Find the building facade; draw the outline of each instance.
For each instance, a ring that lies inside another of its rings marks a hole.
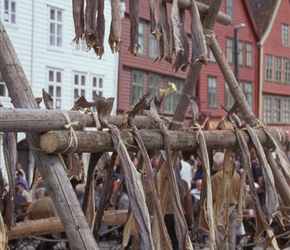
[[[117,88],[118,54],[112,54],[107,41],[110,28],[111,12],[110,1],[105,1],[105,10],[106,26],[105,41],[104,45],[105,52],[101,60],[98,59],[93,51],[87,51],[85,43],[75,44],[73,40],[75,36],[72,12],[72,1],[60,1],[52,0],[30,1],[4,0],[0,2],[0,12],[1,20],[8,34],[30,84],[35,97],[42,97],[42,88],[51,95],[54,101],[54,108],[59,109],[71,109],[79,96],[85,96],[88,101],[92,101],[92,93],[100,94],[105,97],[117,97]],[[31,153],[28,149],[26,143],[22,141],[18,144],[19,148],[19,160],[26,171],[32,171],[34,162]],[[0,78],[0,98],[1,102],[4,107],[12,107],[13,105],[10,100],[6,86],[2,78]],[[24,133],[19,133],[18,137],[19,141],[25,139]],[[1,149],[1,166],[3,166],[3,158]],[[116,103],[113,109],[113,115],[116,111]],[[41,109],[45,105],[41,103]],[[32,179],[32,174],[28,175]]]
[[[267,1],[267,5],[262,1],[249,0],[250,5],[259,31],[259,40],[258,44],[260,48],[259,82],[259,113],[262,120],[266,122],[268,126],[273,126],[284,130],[290,134],[290,36],[289,32],[290,20],[290,1],[284,0]]]

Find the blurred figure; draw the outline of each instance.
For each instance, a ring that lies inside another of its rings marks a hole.
[[[226,249],[231,250],[236,248],[236,235],[237,219],[237,215],[236,206],[238,202],[239,193],[240,185],[240,177],[235,171],[228,189],[228,193],[229,209],[228,211],[229,219],[228,234],[226,238]],[[213,203],[215,204],[221,183],[222,183],[223,173],[224,153],[218,151],[213,157],[213,166],[216,173],[211,177],[212,189]],[[220,237],[222,242],[224,240],[224,236],[225,235],[221,234],[216,237]]]
[[[258,160],[257,156],[254,155],[251,160],[252,171],[255,184],[256,183],[258,183],[258,180],[261,175],[262,175],[261,171],[261,167]]]
[[[180,174],[182,179],[185,180],[188,185],[188,189],[190,190],[191,188],[192,174],[192,170],[190,164],[184,161],[183,155],[181,151],[180,150],[178,157],[179,155],[180,164],[181,162],[181,167]]]
[[[27,181],[25,181],[27,180],[23,178],[23,173],[20,171],[17,172],[17,178],[16,176],[15,183],[16,185],[21,182],[22,183],[24,184],[25,190],[29,191],[27,190],[29,190]]]
[[[23,183],[21,182],[17,183],[16,186],[17,194],[22,196],[25,197],[26,201],[27,202],[31,202],[32,200],[32,199],[31,195],[29,191],[25,190],[25,187]]]
[[[17,179],[17,175],[18,171],[22,172],[23,177],[26,181],[27,180],[25,172],[22,167],[22,165],[18,162],[16,165],[15,179],[16,177]]]
[[[196,199],[200,200],[200,196],[202,185],[202,179],[200,179],[196,181],[196,188],[192,189],[190,192],[190,194],[196,198]]]
[[[158,156],[154,156],[151,160],[151,164],[153,169],[151,170],[153,170],[153,174],[155,174],[157,170],[159,163],[159,157]]]

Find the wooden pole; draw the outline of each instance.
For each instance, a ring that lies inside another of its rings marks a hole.
[[[64,116],[64,114],[57,110],[27,109],[10,108],[6,108],[0,107],[0,132],[45,132],[53,130],[66,130],[65,126],[67,122]],[[72,110],[68,110],[66,111],[69,116],[75,130],[80,130],[86,127],[96,127],[94,120],[91,114],[82,114],[81,112]],[[145,128],[149,125],[151,121],[149,117],[143,116],[136,116],[134,120],[137,128]],[[109,123],[119,127],[123,126],[124,118],[121,116],[110,116]]]
[[[77,138],[77,145],[75,149],[75,153],[88,152],[106,152],[115,151],[111,136],[109,132],[101,131],[74,131]],[[65,152],[69,146],[72,138],[70,132],[66,131],[50,131],[42,135],[40,139],[40,148],[47,153],[58,153]],[[213,149],[221,149],[238,147],[236,136],[234,132],[230,130],[214,130],[209,131],[203,131],[208,148]],[[196,140],[197,132],[181,131],[170,131],[168,132],[171,144],[172,150],[195,150],[200,146]],[[140,134],[147,150],[164,149],[163,137],[159,130],[140,130]],[[122,140],[129,151],[138,149],[136,141],[134,139],[132,132],[128,130],[121,130],[120,135]],[[272,141],[268,137],[263,130],[255,129],[255,131],[261,143],[265,147],[273,147]],[[251,143],[248,134],[242,130],[242,133],[247,143]],[[274,137],[280,138],[276,129],[270,129]],[[286,132],[280,131],[285,135],[285,140],[289,140]],[[282,145],[286,145],[287,141],[281,141]]]
[[[37,166],[50,194],[64,227],[72,249],[99,249],[99,248],[95,240],[87,223],[74,191],[66,174],[57,156],[53,155],[48,155],[40,151],[34,149],[40,148],[39,142],[40,138],[40,135],[36,133],[27,133],[27,140],[35,158]],[[34,97],[31,89],[20,62],[7,33],[0,19],[0,39],[1,43],[0,50],[0,70],[9,92],[14,107],[18,108],[37,109],[38,105]]]
[[[37,220],[31,220],[29,221],[16,223],[16,226],[7,231],[7,236],[9,240],[27,237],[42,235],[56,233],[64,232],[64,228],[59,218],[57,217],[50,218]],[[102,226],[124,225],[127,219],[127,210],[116,210],[114,211],[105,211],[102,221]]]
[[[232,23],[231,17],[219,11],[217,17],[216,21],[226,26]],[[196,4],[198,8],[200,16],[204,17],[205,16],[207,15],[209,8],[209,6],[200,2],[196,2]],[[191,0],[179,0],[178,3],[179,8],[185,9],[188,10],[191,8]],[[172,0],[164,0],[168,3],[172,3],[174,1]]]

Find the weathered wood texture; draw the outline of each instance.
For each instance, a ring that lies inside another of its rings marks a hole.
[[[0,132],[45,132],[53,130],[65,130],[65,126],[67,122],[62,112],[55,110],[30,109],[0,108]],[[69,116],[75,130],[80,130],[86,127],[96,127],[94,120],[91,114],[82,114],[81,112],[72,110],[65,111]],[[145,116],[135,116],[135,123],[138,128],[145,128],[149,125],[151,120]],[[124,120],[123,116],[110,116],[109,123],[119,127],[123,124]]]
[[[26,237],[56,233],[63,232],[64,228],[59,218],[57,217],[52,217],[52,218],[37,220],[22,222],[17,223],[12,229],[7,231],[7,235],[9,240]],[[127,219],[127,210],[116,210],[114,211],[105,211],[104,215],[102,219],[102,226],[124,225]]]
[[[216,21],[226,26],[232,23],[231,17],[219,11],[217,17]],[[199,2],[196,2],[199,12],[200,16],[204,17],[205,16],[206,16],[208,12],[209,6]],[[179,0],[178,3],[179,8],[185,9],[189,10],[191,7],[191,0]],[[172,1],[174,0],[165,0],[165,2],[170,3],[174,2]]]
[[[75,152],[79,153],[84,152],[96,152],[115,151],[111,136],[109,132],[101,131],[97,132],[93,131],[75,131],[77,138],[77,146]],[[49,131],[41,136],[40,142],[41,150],[42,150],[48,153],[59,153],[64,151],[68,148],[71,141],[71,137],[69,131]],[[233,148],[238,147],[236,136],[233,131],[223,131],[218,130],[214,131],[203,131],[208,148],[214,149],[214,148],[218,149]],[[196,139],[197,135],[197,132],[183,131],[168,131],[171,144],[172,150],[192,150],[197,149],[199,145]],[[155,130],[140,130],[140,134],[144,142],[144,144],[147,150],[164,149],[164,144],[163,137],[159,131]],[[119,132],[122,139],[128,150],[139,150],[136,142],[131,131],[127,130],[123,130]],[[258,129],[254,129],[262,145],[270,148],[274,146],[264,131]],[[284,136],[281,142],[284,146],[287,143],[288,139],[286,131],[280,131]],[[270,129],[275,138],[280,138],[276,129]],[[249,135],[245,132],[242,133],[247,143],[250,143]]]
[[[39,145],[40,135],[36,133],[27,133],[27,139],[36,161],[40,173],[45,183],[53,201],[64,227],[72,249],[99,249],[99,248],[89,228],[74,191],[66,174],[57,156],[55,155],[48,155],[43,152],[33,149],[41,147]],[[18,58],[11,42],[1,21],[0,22],[0,39],[1,43],[0,50],[0,71],[1,71],[14,107],[19,108],[37,109],[38,105],[36,101]]]

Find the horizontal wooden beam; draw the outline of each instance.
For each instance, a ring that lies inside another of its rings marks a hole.
[[[64,115],[61,111],[58,110],[28,109],[6,108],[0,107],[0,132],[46,132],[52,130],[66,130],[65,125],[68,124]],[[72,110],[65,111],[68,115],[72,123],[75,130],[80,130],[86,127],[96,127],[94,120],[91,114],[86,113],[82,114],[81,112]],[[145,116],[136,116],[135,119],[136,126],[139,128],[144,128],[150,123],[150,119]],[[110,123],[118,127],[120,127],[123,123],[125,119],[121,116],[111,116],[109,120]]]
[[[77,138],[77,144],[74,140],[71,133],[67,131],[49,131],[41,136],[40,141],[40,148],[47,153],[65,153],[71,143],[76,146],[74,152],[78,153],[85,152],[106,152],[115,151],[112,141],[110,133],[103,131],[76,131],[74,132]],[[203,131],[208,148],[215,149],[233,148],[238,147],[237,139],[235,133],[229,130],[213,130],[209,131]],[[168,131],[169,137],[171,144],[172,150],[193,150],[197,149],[199,145],[196,139],[197,135],[197,132],[189,131]],[[164,144],[162,134],[157,130],[147,130],[140,130],[140,134],[144,142],[146,149],[149,150],[164,149]],[[120,136],[128,150],[133,151],[137,149],[138,150],[137,144],[130,130],[120,130]],[[263,130],[259,129],[254,129],[262,145],[269,148],[274,146],[269,138]],[[286,132],[280,131],[283,136],[281,138],[276,129],[270,129],[274,137],[280,140],[281,144],[285,145],[288,141],[288,136]],[[251,142],[247,132],[241,131],[247,143],[250,144]]]
[[[217,17],[217,22],[225,26],[230,25],[232,22],[231,17],[228,15],[220,11],[219,10]],[[196,2],[199,13],[202,17],[206,16],[209,8],[209,6],[200,2]],[[178,3],[179,8],[185,9],[189,10],[191,7],[191,0],[179,0]],[[174,0],[165,0],[165,2],[170,3],[174,2],[172,1]]]
[[[10,230],[6,230],[6,233],[9,240],[27,237],[41,235],[56,233],[64,232],[64,228],[59,218],[57,217],[51,217],[53,218],[42,219],[16,223],[16,226]],[[127,210],[114,210],[112,211],[105,211],[102,221],[102,226],[124,225],[127,219]]]

